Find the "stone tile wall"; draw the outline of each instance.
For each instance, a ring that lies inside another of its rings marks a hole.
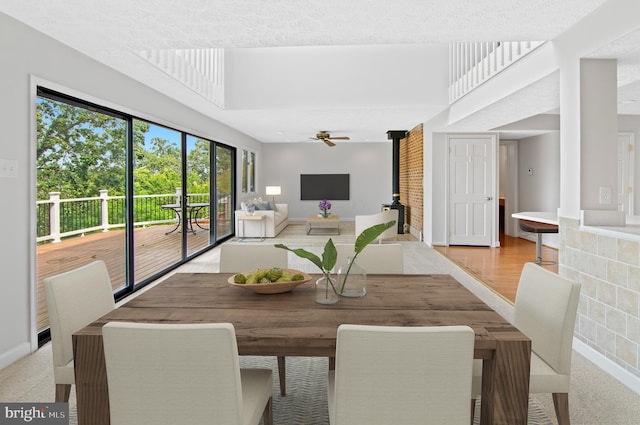
[[[578,219],[560,218],[560,227],[559,274],[578,281],[582,284],[575,334],[580,340],[636,376],[640,376],[640,243],[637,236],[631,236],[606,234],[595,228],[580,228]]]

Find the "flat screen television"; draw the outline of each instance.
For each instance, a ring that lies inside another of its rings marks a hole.
[[[300,180],[301,200],[320,200],[324,199],[331,200],[349,200],[349,174],[300,174]]]

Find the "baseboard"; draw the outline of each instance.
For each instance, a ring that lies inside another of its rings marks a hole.
[[[23,343],[7,352],[0,355],[0,370],[10,365],[16,361],[30,354],[31,352],[31,343]]]
[[[589,346],[582,341],[574,337],[573,342],[573,349],[610,375],[635,392],[640,395],[640,377],[632,374],[611,360],[607,358],[602,354]]]

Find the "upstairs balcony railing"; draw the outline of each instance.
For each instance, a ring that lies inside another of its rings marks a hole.
[[[540,41],[503,42],[484,42],[454,43],[449,45],[449,99],[450,105],[518,60],[530,53],[545,42]]]
[[[63,238],[92,232],[101,231],[105,232],[111,229],[125,227],[126,219],[125,196],[109,196],[107,190],[99,190],[99,197],[94,197],[70,199],[60,199],[60,192],[51,192],[48,200],[37,201],[37,242],[51,241],[60,242]],[[181,191],[177,189],[175,193],[168,194],[146,195],[134,196],[133,204],[135,222],[133,226],[140,227],[178,222],[175,210],[161,207],[165,205],[180,205],[182,197]],[[222,218],[229,219],[233,211],[230,195],[221,195],[218,200],[215,219]],[[205,194],[189,194],[188,198],[190,203],[209,203],[209,193]],[[206,208],[202,214],[209,216],[210,208]]]

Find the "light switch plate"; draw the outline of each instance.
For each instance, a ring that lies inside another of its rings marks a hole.
[[[0,178],[17,178],[17,161],[15,160],[4,159],[0,159]]]

